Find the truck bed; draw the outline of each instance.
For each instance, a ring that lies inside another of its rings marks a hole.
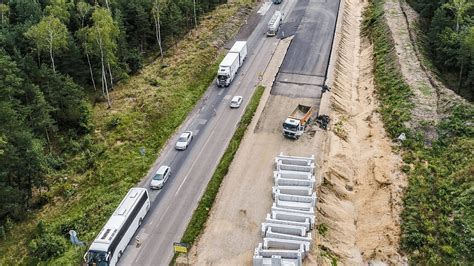
[[[297,105],[299,106],[290,114],[290,117],[294,119],[298,119],[299,120],[304,118],[310,110],[312,108],[309,106],[301,105]]]

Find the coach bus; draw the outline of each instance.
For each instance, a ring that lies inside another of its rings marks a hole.
[[[117,264],[125,249],[136,231],[141,224],[150,207],[150,202],[148,193],[145,188],[131,188],[125,197],[109,219],[91,245],[89,249],[84,256],[84,261],[89,265],[105,266],[109,265],[113,266]]]

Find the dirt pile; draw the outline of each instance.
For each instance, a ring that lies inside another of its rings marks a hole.
[[[406,185],[406,177],[398,170],[402,159],[392,152],[392,144],[386,136],[381,119],[376,111],[378,106],[376,99],[372,70],[372,48],[368,42],[360,38],[361,13],[364,7],[363,0],[347,0],[344,5],[341,30],[338,32],[340,40],[336,51],[337,55],[332,85],[331,108],[332,125],[324,161],[325,181],[320,190],[319,210],[320,228],[328,228],[327,232],[322,234],[320,245],[323,265],[331,262],[325,259],[335,255],[339,263],[350,265],[358,265],[370,263],[406,264],[406,262],[398,252],[398,246],[400,231],[399,224],[403,190]]]

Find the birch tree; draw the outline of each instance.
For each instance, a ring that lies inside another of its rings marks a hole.
[[[31,27],[25,34],[26,37],[34,41],[39,53],[44,51],[48,51],[50,58],[53,71],[55,72],[54,52],[63,49],[67,47],[67,36],[68,32],[66,27],[58,18],[51,16],[43,17],[39,23]]]
[[[474,2],[471,0],[452,0],[442,6],[450,11],[454,14],[456,24],[455,25],[455,31],[460,44],[458,60],[460,69],[459,71],[458,86],[458,93],[460,93],[462,87],[464,67],[467,62],[468,57],[465,52],[465,48],[463,45],[464,34],[465,36],[468,31],[463,29],[464,22],[468,19],[469,15],[469,11],[474,7]]]
[[[196,0],[193,0],[193,8],[194,18],[195,28],[197,28],[197,22],[196,7]]]
[[[152,15],[154,20],[155,28],[155,33],[158,45],[159,45],[160,53],[160,55],[163,61],[163,54],[162,45],[161,32],[160,13],[161,12],[159,0],[155,0],[153,4],[152,11]]]
[[[461,25],[464,21],[469,10],[474,7],[474,2],[471,1],[473,0],[453,0],[443,5],[445,6],[444,7],[452,11],[455,17],[456,23],[456,27],[455,29],[456,33],[459,33]]]
[[[68,24],[70,19],[70,16],[69,9],[73,7],[72,3],[68,0],[50,0],[50,5],[46,6],[45,11],[46,14],[49,15],[56,17],[62,21],[63,23]]]
[[[81,1],[79,1],[76,6],[76,9],[80,16],[81,20],[81,27],[84,27],[85,18],[88,13],[89,13],[92,8],[92,6],[85,2]]]
[[[119,30],[110,13],[107,9],[99,7],[95,9],[92,15],[92,19],[95,24],[87,30],[87,43],[93,48],[93,52],[100,58],[102,93],[107,98],[108,106],[111,107],[106,66],[109,70],[109,75],[111,80],[113,77],[110,68],[110,64],[116,64],[116,58],[115,53],[117,46],[117,39],[119,32]]]
[[[8,5],[6,4],[0,3],[0,11],[1,23],[2,25],[6,23],[8,23],[8,19],[9,11],[10,10]]]

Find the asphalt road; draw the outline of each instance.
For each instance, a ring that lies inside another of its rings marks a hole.
[[[242,68],[238,71],[238,76],[228,88],[217,88],[214,83],[210,86],[203,97],[190,114],[179,130],[163,149],[147,175],[139,185],[146,188],[154,172],[162,165],[169,165],[171,169],[171,177],[160,191],[150,191],[152,206],[137,234],[141,242],[140,248],[135,246],[135,240],[131,241],[118,265],[168,265],[173,255],[172,243],[180,240],[183,233],[195,208],[232,136],[238,123],[259,80],[259,75],[263,73],[276,47],[278,40],[274,38],[266,38],[264,34],[268,22],[274,10],[279,9],[289,14],[296,1],[284,1],[282,5],[270,7],[257,15],[262,18],[253,20],[256,25],[247,25],[255,30],[248,36],[248,56]],[[174,151],[174,145],[180,133],[187,130],[192,130],[195,136],[193,141],[186,151]],[[229,109],[229,102],[233,95],[242,95],[244,100],[240,109]]]
[[[305,0],[297,2],[297,7],[290,15],[289,21],[301,20],[296,32],[295,36],[290,46],[280,69],[280,73],[286,73],[324,77],[329,63],[329,59],[335,27],[338,8],[340,0]],[[288,26],[284,24],[282,31],[289,27],[294,28],[293,22]],[[305,15],[301,18],[302,9]]]
[[[283,25],[280,32],[280,36],[285,37],[290,35],[294,35],[293,40],[286,54],[275,83],[270,94],[285,96],[293,98],[313,98],[316,109],[318,111],[322,95],[321,91],[321,87],[325,82],[330,57],[340,0],[299,0],[296,5]]]

